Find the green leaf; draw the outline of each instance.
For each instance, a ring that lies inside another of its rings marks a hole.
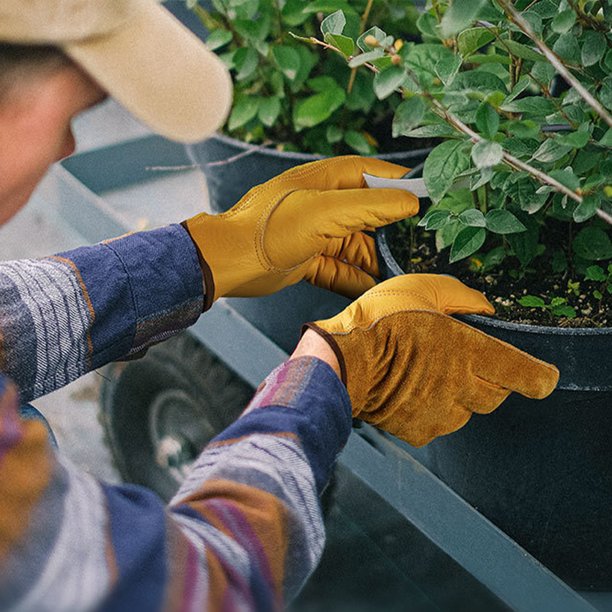
[[[591,30],[584,32],[581,54],[582,65],[589,66],[596,64],[604,55],[607,49],[607,42],[603,33]]]
[[[523,212],[517,212],[516,215],[525,226],[527,230],[523,232],[507,234],[505,238],[524,269],[533,259],[538,254],[539,238],[539,224],[530,216]]]
[[[520,138],[531,138],[538,135],[540,131],[540,126],[535,122],[531,120],[522,120],[520,121],[512,121],[502,125],[503,129],[507,129],[514,136]]]
[[[375,75],[373,87],[377,97],[381,100],[386,98],[400,88],[407,77],[404,70],[401,66],[391,66]]]
[[[458,34],[457,41],[458,52],[464,57],[470,56],[476,51],[496,38],[488,29],[481,27],[467,28]]]
[[[228,121],[228,129],[232,131],[246,124],[257,115],[259,106],[259,99],[249,96],[245,96],[238,99],[233,108]]]
[[[326,120],[344,103],[346,96],[344,90],[338,87],[333,88],[316,94],[297,103],[294,109],[294,115],[293,119],[296,129],[308,128],[317,125]]]
[[[486,223],[484,214],[480,210],[476,209],[468,209],[461,213],[458,218],[464,224],[468,226],[475,227],[486,227]]]
[[[233,36],[230,31],[221,29],[217,29],[208,36],[206,40],[206,45],[212,52],[226,45],[232,40]]]
[[[324,38],[325,42],[331,45],[336,47],[347,57],[352,56],[355,49],[355,45],[353,39],[343,35],[339,34],[335,34],[325,33]]]
[[[347,130],[344,136],[344,140],[346,144],[358,153],[365,155],[373,153],[373,149],[363,133],[353,130]]]
[[[569,146],[573,148],[578,149],[584,147],[589,141],[590,137],[590,133],[586,130],[580,129],[580,130],[573,132],[565,134],[559,134],[556,139],[558,143]]]
[[[599,142],[599,144],[603,146],[608,148],[612,147],[612,128],[609,128]]]
[[[490,104],[483,102],[479,107],[476,113],[476,126],[483,136],[488,139],[493,139],[499,128],[499,122],[500,124],[499,116],[495,110]]]
[[[418,225],[425,228],[427,230],[438,230],[445,226],[451,214],[449,210],[439,209],[430,209],[419,222]]]
[[[573,217],[574,221],[581,223],[594,216],[600,204],[600,199],[598,195],[594,194],[593,195],[585,196],[580,204],[576,208],[573,213]]]
[[[545,301],[541,298],[537,296],[530,295],[526,295],[521,297],[518,301],[519,304],[525,307],[534,308],[544,308],[546,305]]]
[[[458,72],[462,64],[462,60],[459,56],[454,55],[447,57],[445,57],[438,61],[435,67],[435,72],[443,83],[447,86],[451,84]]]
[[[575,318],[577,314],[575,309],[568,305],[559,305],[551,308],[551,311],[554,316],[561,317],[565,317],[569,319]]]
[[[502,161],[503,153],[503,149],[499,143],[486,140],[482,140],[474,144],[471,153],[472,159],[477,168],[482,168],[494,166]]]
[[[484,270],[487,271],[492,269],[499,265],[506,257],[506,251],[503,246],[499,246],[494,248],[490,251],[484,256],[483,265]]]
[[[528,138],[508,138],[503,141],[503,146],[504,150],[518,157],[530,157],[536,150],[539,144],[537,140]]]
[[[612,110],[612,77],[608,76],[603,80],[601,88],[599,92],[599,99],[608,109]]]
[[[427,12],[422,12],[416,22],[416,26],[420,33],[433,38],[440,38],[440,34],[438,28],[438,24],[437,20],[435,16]]]
[[[543,60],[544,56],[533,48],[521,43],[509,39],[505,39],[502,41],[495,42],[497,48],[504,50],[508,50],[513,56],[530,61],[539,62]]]
[[[546,61],[539,61],[534,63],[531,72],[532,77],[539,83],[546,85],[550,83],[554,77],[556,73],[554,67]]]
[[[451,264],[465,258],[477,251],[484,243],[486,236],[486,230],[481,227],[464,227],[456,236],[452,244],[449,260]]]
[[[328,142],[332,144],[336,143],[342,140],[344,134],[343,130],[339,127],[335,125],[328,125],[326,132],[326,137]]]
[[[242,47],[237,50],[234,55],[234,65],[236,72],[236,79],[239,81],[246,79],[254,73],[257,68],[259,59],[257,51],[253,48],[249,47],[249,48]]]
[[[435,202],[439,201],[446,193],[451,186],[458,175],[469,167],[469,159],[465,152],[465,140],[453,141],[449,140],[437,145],[428,156],[425,162],[424,169],[424,180],[431,198]]]
[[[346,0],[315,0],[303,3],[303,11],[307,13],[321,13],[325,14],[340,10],[346,15],[355,14],[355,8],[350,5]]]
[[[271,22],[268,15],[262,15],[257,19],[243,18],[233,20],[232,25],[239,36],[249,43],[253,44],[261,43],[269,35]]]
[[[297,77],[300,68],[301,60],[300,56],[297,50],[289,46],[281,45],[272,47],[272,54],[281,71],[287,80],[292,81]]]
[[[530,87],[530,80],[526,75],[522,75],[519,79],[515,85],[513,86],[511,91],[508,95],[504,101],[504,104],[512,102],[516,98],[528,88]]]
[[[321,23],[320,27],[322,34],[342,34],[343,31],[346,24],[346,18],[342,10],[338,10],[333,13],[327,16]]]
[[[468,2],[459,0],[454,0],[449,9],[445,12],[441,22],[441,30],[444,37],[451,37],[468,27],[473,21],[477,19],[480,11],[486,0],[472,0]]]
[[[459,73],[453,82],[452,87],[452,91],[479,92],[488,95],[498,91],[506,92],[506,87],[503,81],[497,76],[489,72],[484,71],[474,70]]]
[[[414,138],[428,138],[447,137],[451,137],[458,134],[455,130],[446,124],[431,124],[433,125],[428,125],[417,128],[404,133],[403,136]]]
[[[575,254],[582,258],[590,261],[597,260],[603,260],[612,258],[612,242],[606,232],[600,228],[592,227],[584,227],[576,236],[573,241],[572,247]]]
[[[492,53],[494,54],[475,54],[467,56],[464,60],[468,63],[483,64],[499,64],[510,65],[511,61],[509,57],[503,55]]]
[[[307,84],[309,88],[313,91],[317,93],[321,93],[326,91],[330,89],[339,88],[337,81],[331,76],[323,75],[325,76],[318,76],[308,80]]]
[[[504,209],[491,209],[486,216],[486,226],[488,230],[498,234],[512,234],[527,231],[525,225],[512,213]]]
[[[571,167],[568,167],[564,169],[558,169],[549,171],[549,176],[555,179],[559,182],[573,191],[576,191],[580,186],[580,181],[575,175]]]
[[[525,97],[508,103],[504,103],[501,108],[505,111],[514,112],[527,113],[534,116],[541,117],[545,116],[554,112],[555,108],[551,100],[541,97],[537,97]]]
[[[420,124],[426,109],[425,101],[419,96],[415,96],[401,102],[395,112],[392,125],[392,136],[395,138],[401,135]]]
[[[371,62],[376,59],[380,58],[385,54],[383,49],[378,48],[371,51],[359,54],[354,57],[348,62],[348,66],[352,68],[358,67],[366,63]]]
[[[598,265],[590,265],[586,270],[585,279],[594,281],[603,282],[607,280],[607,277],[603,269]]]
[[[553,17],[557,14],[559,6],[558,0],[539,0],[532,6],[530,10],[539,14],[541,18],[545,19],[549,19]]]
[[[258,116],[260,120],[265,126],[270,127],[276,122],[281,110],[281,106],[280,99],[277,97],[261,98],[259,104]]]
[[[539,161],[546,163],[557,161],[566,155],[572,148],[572,146],[560,144],[555,138],[548,138],[538,148],[533,155],[533,158]]]
[[[577,37],[571,32],[569,32],[561,35],[553,45],[553,51],[559,55],[562,59],[572,63],[580,63],[581,51],[579,46]]]
[[[281,14],[283,23],[290,27],[294,27],[300,25],[310,18],[309,14],[303,11],[304,5],[303,0],[287,0],[282,8]]]
[[[571,9],[567,9],[558,13],[554,18],[551,24],[551,27],[553,31],[560,34],[564,34],[571,30],[576,20],[576,16],[575,12]]]

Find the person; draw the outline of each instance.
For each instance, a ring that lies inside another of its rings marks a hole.
[[[397,179],[406,169],[374,159],[343,157],[300,166],[250,191],[230,212],[216,217],[203,213],[180,224],[132,234],[38,260],[11,261],[0,264],[0,609],[28,610],[281,610],[305,582],[320,557],[325,537],[318,497],[349,434],[354,415],[418,445],[463,426],[473,411],[490,412],[513,390],[538,398],[549,394],[557,383],[557,370],[448,316],[456,312],[493,312],[485,297],[451,278],[420,275],[401,277],[376,286],[378,268],[372,240],[364,231],[417,213],[417,198],[399,190],[364,190],[363,172]],[[333,319],[310,323],[292,356],[266,378],[241,417],[207,446],[167,508],[153,493],[139,486],[111,486],[97,481],[51,449],[47,433],[40,421],[21,419],[18,407],[114,359],[139,356],[150,346],[191,325],[218,297],[264,295],[303,279],[358,299]],[[0,5],[0,223],[17,213],[51,164],[75,150],[69,121],[110,94],[158,133],[180,141],[198,140],[219,127],[228,113],[232,86],[222,63],[153,0],[4,0]]]

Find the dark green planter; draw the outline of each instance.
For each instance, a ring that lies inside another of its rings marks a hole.
[[[513,393],[498,410],[490,415],[474,415],[466,427],[455,433],[432,442],[428,447],[429,467],[465,499],[566,582],[578,589],[612,591],[612,451],[612,328],[588,329],[552,328],[509,323],[486,317],[472,315],[459,317],[467,323],[556,365],[560,371],[559,387],[544,401],[529,400]],[[384,229],[377,234],[377,243],[388,277],[403,273],[388,249]]]

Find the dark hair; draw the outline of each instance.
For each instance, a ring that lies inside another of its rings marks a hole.
[[[53,71],[70,64],[72,62],[59,47],[45,45],[25,45],[0,42],[0,102],[4,100],[10,92],[20,81],[43,72]]]

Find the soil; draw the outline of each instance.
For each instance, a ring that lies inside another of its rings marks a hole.
[[[440,273],[455,276],[467,285],[484,293],[496,308],[496,318],[511,322],[554,327],[612,327],[612,295],[605,293],[600,301],[592,293],[599,284],[584,280],[584,274],[570,273],[554,274],[543,256],[538,257],[525,274],[518,274],[518,265],[515,260],[514,270],[503,266],[482,273],[476,269],[479,263],[477,255],[452,264],[448,262],[448,248],[440,253],[436,250],[434,233],[418,227],[414,229],[413,249],[410,253],[408,227],[400,222],[388,227],[386,231],[387,241],[391,251],[401,268],[407,273]],[[542,297],[548,304],[553,297],[562,297],[576,310],[577,316],[573,318],[554,316],[548,310],[524,307],[517,302],[524,294]],[[577,290],[568,290],[568,282],[580,282]],[[595,262],[603,268],[610,262]],[[509,262],[514,258],[507,258],[504,263]]]

